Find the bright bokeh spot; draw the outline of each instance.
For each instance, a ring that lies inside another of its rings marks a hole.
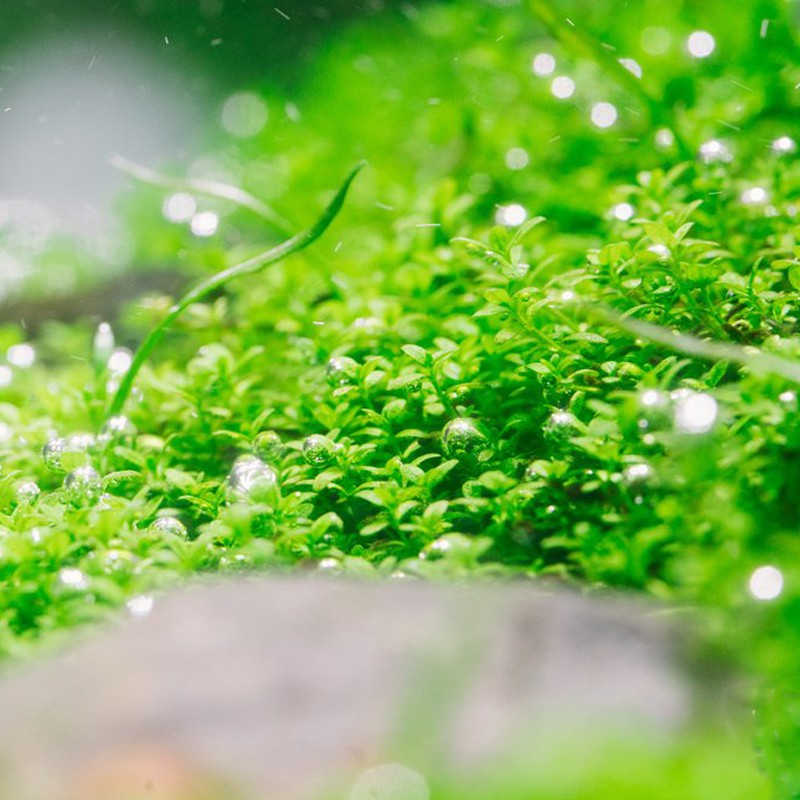
[[[196,202],[194,197],[190,194],[183,192],[179,192],[168,196],[164,202],[162,210],[165,218],[171,222],[177,223],[181,223],[189,221],[196,211]]]
[[[522,148],[516,147],[508,150],[505,156],[505,161],[508,168],[514,170],[520,170],[528,166],[530,159],[528,152]]]
[[[769,199],[769,195],[766,189],[762,187],[756,186],[744,190],[740,196],[741,203],[745,205],[764,205]]]
[[[618,62],[636,77],[641,78],[643,73],[641,67],[638,62],[633,59],[629,58],[621,58]]]
[[[246,91],[231,95],[224,103],[221,116],[222,125],[228,133],[239,138],[246,138],[251,137],[259,133],[266,123],[268,114],[266,104],[260,96],[253,92]]]
[[[610,103],[606,102],[601,102],[596,104],[592,107],[590,117],[593,124],[597,127],[603,129],[611,127],[616,121],[618,117],[618,113],[616,107]]]
[[[498,224],[510,227],[515,227],[521,225],[527,218],[527,211],[521,204],[510,204],[508,205],[499,207],[496,214],[495,219]]]
[[[779,155],[787,155],[794,154],[797,150],[797,145],[794,139],[788,136],[780,136],[771,143],[771,149],[774,154]]]
[[[29,368],[34,364],[36,357],[36,351],[33,345],[26,343],[13,345],[7,349],[7,359],[10,364],[19,368]]]
[[[756,599],[762,601],[768,601],[776,599],[782,593],[784,582],[783,575],[780,570],[770,564],[756,568],[750,577],[748,584],[748,588],[751,595]]]
[[[553,55],[546,53],[539,53],[533,59],[531,68],[535,75],[542,77],[551,75],[554,71],[556,66],[556,61]]]
[[[219,221],[218,214],[208,211],[199,213],[193,216],[191,220],[190,227],[193,234],[200,237],[209,237],[217,232]]]
[[[712,139],[701,144],[698,154],[701,161],[706,164],[719,163],[730,163],[734,157],[727,145],[718,139]]]
[[[675,426],[681,432],[689,434],[703,434],[709,432],[713,427],[716,421],[718,413],[718,406],[716,400],[710,395],[703,393],[692,393],[680,396],[676,402],[675,413]]]
[[[659,26],[648,26],[643,29],[640,40],[643,50],[652,56],[657,56],[662,55],[667,52],[671,44],[671,36],[668,30]]]
[[[554,96],[559,99],[567,99],[573,95],[576,87],[575,82],[570,78],[566,76],[557,76],[552,82],[551,87],[551,91]]]
[[[612,216],[616,219],[622,221],[628,221],[634,216],[634,208],[630,203],[624,202],[616,205],[612,208]]]
[[[686,43],[687,49],[690,55],[696,58],[706,58],[715,50],[716,44],[714,37],[708,31],[694,31],[689,36]]]

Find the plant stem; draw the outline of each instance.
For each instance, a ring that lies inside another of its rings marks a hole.
[[[360,162],[351,170],[334,197],[323,213],[311,227],[297,234],[279,245],[220,272],[201,282],[171,307],[166,316],[153,328],[140,345],[112,400],[108,416],[114,416],[120,414],[129,395],[138,372],[162,337],[175,321],[187,308],[233,280],[245,275],[253,274],[274,263],[305,248],[321,236],[341,210],[350,185],[366,162]]]

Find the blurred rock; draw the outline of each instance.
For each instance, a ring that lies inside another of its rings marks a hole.
[[[68,652],[18,669],[0,683],[0,754],[5,792],[16,800],[165,798],[309,797],[316,790],[379,763],[412,758],[422,768],[426,757],[462,770],[487,761],[522,736],[549,735],[555,728],[679,732],[692,706],[691,688],[676,662],[670,632],[638,607],[537,590],[528,585],[445,588],[422,584],[364,585],[331,581],[271,578],[195,586],[156,600],[150,614],[94,634]]]

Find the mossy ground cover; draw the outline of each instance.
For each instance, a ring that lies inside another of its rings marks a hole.
[[[647,4],[582,7],[467,2],[404,8],[381,23],[350,27],[318,54],[317,71],[287,98],[261,86],[270,116],[261,134],[243,141],[216,137],[209,153],[258,203],[244,207],[186,184],[201,209],[221,215],[217,235],[200,238],[161,217],[164,189],[137,189],[124,203],[139,262],[173,262],[196,281],[253,256],[315,221],[353,164],[368,159],[338,218],[320,241],[187,307],[145,362],[117,423],[107,424],[129,357],[120,345],[134,346],[169,313],[168,298],[136,300],[110,330],[49,322],[36,337],[37,363],[26,367],[26,348],[10,351],[0,406],[3,434],[0,642],[7,657],[27,652],[31,642],[58,640],[84,622],[146,608],[152,594],[198,573],[238,573],[254,570],[322,571],[377,580],[515,578],[561,582],[590,592],[624,588],[657,598],[672,609],[697,611],[711,638],[757,676],[758,759],[780,793],[800,793],[800,710],[795,663],[800,632],[797,487],[800,482],[798,210],[796,8],[783,3],[751,2],[739,7]],[[24,331],[8,325],[1,332],[6,347],[23,342]]]

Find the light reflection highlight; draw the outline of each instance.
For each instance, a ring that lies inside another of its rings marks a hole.
[[[784,584],[784,580],[783,575],[779,569],[771,565],[764,565],[754,570],[748,582],[748,589],[750,593],[756,600],[763,601],[770,601],[779,597],[782,592]]]

